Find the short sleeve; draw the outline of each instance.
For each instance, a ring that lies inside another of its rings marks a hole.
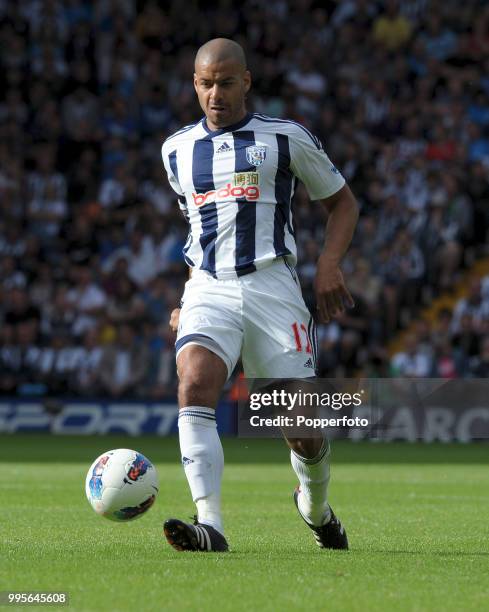
[[[341,189],[345,184],[345,179],[331,161],[325,152],[320,141],[302,126],[297,125],[293,135],[290,135],[290,153],[291,159],[290,166],[291,170],[304,184],[311,200],[317,200],[329,197]]]
[[[176,149],[172,151],[168,151],[167,144],[168,143],[164,143],[162,147],[162,157],[164,166],[167,173],[168,178],[170,185],[175,192],[180,196],[185,195],[179,183],[178,178],[178,170],[176,158],[177,153]]]

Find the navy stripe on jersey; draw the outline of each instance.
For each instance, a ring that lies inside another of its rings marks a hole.
[[[177,150],[173,150],[168,156],[169,163],[171,171],[177,182],[179,181],[178,169],[177,158]],[[188,207],[186,203],[186,199],[184,195],[179,195],[178,198],[179,206],[184,216],[187,221],[189,220]]]
[[[290,254],[290,250],[286,248],[285,241],[285,227],[289,222],[289,214],[293,176],[290,170],[290,152],[288,136],[281,134],[277,134],[278,160],[275,181],[275,198],[277,203],[274,213],[274,249],[277,256]]]
[[[182,251],[186,264],[194,268],[195,264],[192,260],[188,255],[188,252],[192,245],[193,241],[193,237],[191,231],[191,229],[189,229],[186,242],[182,250]]]
[[[206,205],[200,209],[202,228],[202,233],[200,237],[200,242],[203,253],[203,259],[200,268],[209,272],[215,277],[216,273],[215,248],[215,243],[217,238],[218,216],[216,203],[214,202]]]
[[[318,150],[322,148],[322,142],[306,128],[302,125],[292,120],[272,118],[262,114],[254,113],[253,117],[258,120],[270,123],[279,123],[292,124],[298,127],[304,131],[309,137],[317,148]]]
[[[179,181],[178,171],[177,156],[177,151],[175,150],[170,153],[168,157],[171,170],[177,182]],[[178,197],[179,207],[188,223],[189,220],[188,208],[185,196],[181,195]],[[185,247],[183,250],[184,257],[188,264],[192,260],[187,260]],[[189,264],[193,266],[193,263]]]
[[[196,193],[204,193],[215,189],[213,175],[213,163],[214,149],[212,139],[205,138],[205,139],[195,141],[193,152],[192,177],[194,188]],[[200,268],[216,276],[215,245],[217,236],[218,220],[216,202],[203,205],[200,209],[202,231],[199,239],[203,254],[203,259]]]
[[[256,203],[252,201],[247,201],[246,198],[237,198],[238,210],[236,216],[236,245],[235,268],[237,275],[240,276],[255,271],[255,241],[256,219]],[[235,156],[235,173],[255,171],[255,166],[249,163],[246,157],[246,147],[255,145],[254,131],[239,131],[233,133]]]
[[[176,149],[170,153],[168,157],[171,170],[174,176],[178,183],[178,167],[176,157],[177,153]]]
[[[185,196],[179,196],[178,199],[179,207],[181,211],[187,222],[189,221],[189,217],[188,208],[187,202]]]
[[[287,220],[288,229],[294,238],[295,240],[295,225],[294,204],[294,200],[292,199],[290,204],[291,212]],[[294,176],[293,191],[294,195],[296,193],[299,180],[296,176]],[[292,221],[291,219],[292,216]]]

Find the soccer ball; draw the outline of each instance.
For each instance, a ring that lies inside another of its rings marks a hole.
[[[96,513],[114,521],[128,521],[142,516],[154,503],[159,487],[156,469],[150,461],[143,455],[136,451],[128,449],[116,449],[105,452],[94,461],[87,473],[85,488],[88,501]]]

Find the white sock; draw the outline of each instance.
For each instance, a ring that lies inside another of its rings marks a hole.
[[[223,450],[217,430],[214,410],[210,408],[197,406],[189,406],[180,410],[178,422],[180,446],[182,461],[193,499],[197,506],[198,522],[210,525],[223,534],[223,527],[221,513],[221,484],[224,462]]]
[[[292,466],[300,482],[300,494],[298,500],[299,509],[306,520],[315,526],[320,526],[328,522],[331,516],[331,512],[327,500],[327,492],[330,474],[329,463],[329,443],[325,439],[318,455],[311,459],[306,459],[291,451],[291,460]]]

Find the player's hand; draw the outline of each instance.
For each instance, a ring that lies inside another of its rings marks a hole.
[[[315,281],[315,287],[317,306],[320,321],[325,323],[329,322],[332,317],[339,315],[345,312],[345,308],[354,308],[354,301],[344,282],[343,276],[338,264],[330,260],[324,253],[319,257],[317,265]]]
[[[171,313],[169,324],[170,327],[173,332],[177,332],[179,323],[180,311],[182,310],[179,308],[175,308]]]

